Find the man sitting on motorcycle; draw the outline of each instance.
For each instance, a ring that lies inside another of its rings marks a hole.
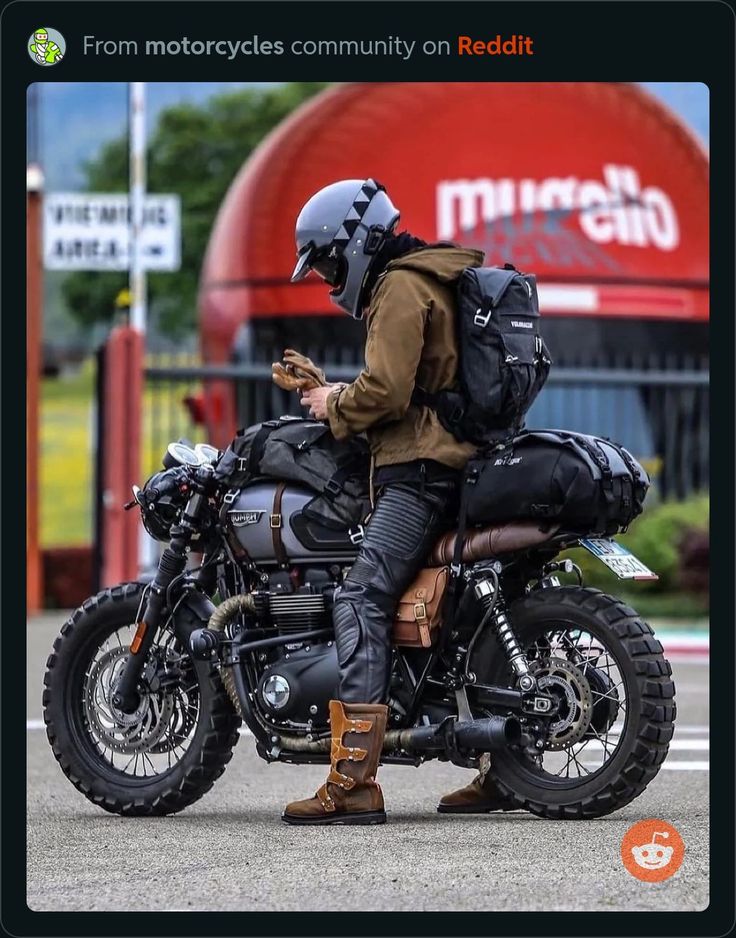
[[[319,387],[303,392],[302,403],[318,420],[327,420],[336,439],[365,432],[371,448],[376,499],[357,558],[337,596],[333,614],[339,669],[338,699],[330,702],[332,744],[330,776],[314,797],[288,804],[282,818],[292,824],[377,823],[385,822],[383,795],[375,779],[386,726],[391,659],[391,628],[398,600],[421,568],[432,545],[455,518],[458,483],[462,469],[475,448],[456,439],[442,427],[434,410],[411,403],[415,384],[430,392],[452,387],[456,380],[458,356],[455,332],[455,284],[463,268],[481,266],[484,254],[447,243],[428,244],[406,232],[395,233],[400,214],[381,185],[371,179],[338,181],[316,192],[303,207],[296,222],[297,263],[291,279],[298,282],[312,270],[328,284],[332,301],[356,320],[367,319],[364,369],[352,383]],[[437,810],[456,813],[502,809],[509,806],[482,773],[472,784],[443,798]]]

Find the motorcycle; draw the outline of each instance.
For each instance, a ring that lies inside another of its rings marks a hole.
[[[329,763],[328,702],[336,693],[338,666],[331,615],[333,601],[358,551],[356,533],[323,529],[302,514],[314,491],[295,483],[282,484],[279,509],[273,508],[278,479],[253,479],[234,492],[217,483],[214,470],[220,455],[212,446],[169,445],[162,470],[140,488],[126,508],[140,508],[147,531],[164,544],[153,580],[120,584],[87,599],[63,625],[47,663],[42,701],[48,738],[56,758],[71,783],[99,808],[121,815],[165,815],[180,811],[200,799],[223,773],[245,724],[265,762]],[[622,808],[645,790],[666,758],[676,712],[671,668],[650,626],[631,607],[612,596],[584,586],[579,568],[558,554],[582,544],[624,576],[649,571],[613,539],[589,539],[582,533],[518,523],[498,526],[491,536],[476,538],[453,573],[453,597],[444,623],[431,647],[393,647],[388,721],[381,762],[415,766],[434,758],[471,768],[490,757],[490,776],[515,806],[550,819],[597,818]]]

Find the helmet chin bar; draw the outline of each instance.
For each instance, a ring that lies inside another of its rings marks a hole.
[[[388,226],[377,224],[371,226],[368,230],[364,240],[363,255],[371,258],[364,270],[360,283],[354,298],[347,297],[350,280],[350,266],[349,261],[346,280],[342,287],[330,292],[330,297],[332,302],[355,319],[359,321],[364,318],[364,301],[363,292],[377,253],[387,237],[394,231],[399,220],[399,215],[397,212],[395,217]]]

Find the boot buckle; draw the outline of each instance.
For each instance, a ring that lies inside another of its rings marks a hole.
[[[347,721],[351,729],[345,731],[350,732],[363,733],[368,732],[372,729],[373,723],[367,720],[354,720],[352,719]]]
[[[328,791],[327,784],[323,784],[317,792],[317,796],[324,810],[328,812],[334,812],[336,808],[335,804]]]

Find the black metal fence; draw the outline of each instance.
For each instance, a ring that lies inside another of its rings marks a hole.
[[[553,367],[549,381],[528,415],[527,427],[556,427],[608,437],[626,445],[648,468],[663,498],[681,498],[709,487],[709,375],[702,361],[679,360],[674,368],[661,367],[664,363],[650,359],[639,367],[631,367],[637,360],[634,354],[626,367]],[[206,439],[206,429],[196,421],[196,402],[213,381],[229,383],[235,396],[239,426],[245,426],[288,413],[301,413],[296,395],[281,390],[272,383],[270,362],[280,357],[280,350],[274,358],[266,354],[260,360],[228,365],[204,366],[194,363],[150,362],[146,370],[148,412],[143,466],[148,474],[160,467],[160,458],[168,442],[185,435],[194,441]],[[360,368],[351,349],[346,351],[324,369],[330,380],[352,380]],[[306,349],[317,362],[329,360],[319,354],[325,349]]]

